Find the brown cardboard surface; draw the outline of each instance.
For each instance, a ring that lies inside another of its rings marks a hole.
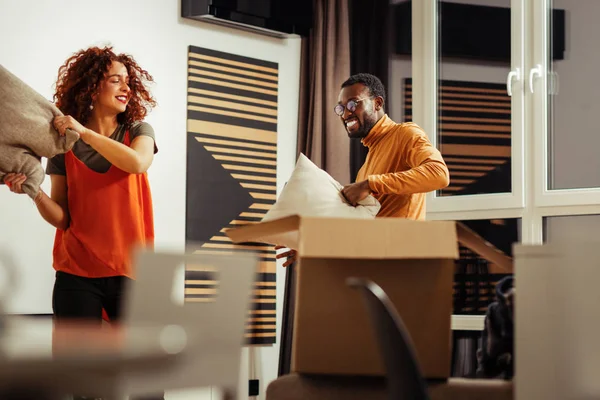
[[[229,229],[225,231],[226,235],[235,243],[254,242],[273,244],[279,244],[273,238],[282,234],[283,233],[292,234],[297,236],[299,233],[300,217],[296,215],[270,221],[246,225],[233,229]]]
[[[458,258],[456,224],[452,221],[418,221],[396,218],[379,218],[371,220],[359,219],[290,216],[276,220],[246,225],[239,228],[226,230],[226,234],[234,243],[259,242],[277,244],[273,238],[284,233],[300,235],[298,252],[301,257],[321,258],[374,258],[378,259],[393,258]]]
[[[226,232],[234,243],[251,242],[273,243],[271,239],[282,234],[297,234],[299,238],[295,318],[292,349],[292,371],[304,373],[363,375],[384,375],[383,366],[371,326],[359,292],[346,286],[345,279],[351,276],[371,279],[383,288],[402,317],[415,345],[422,372],[428,378],[446,378],[450,376],[451,358],[451,325],[454,261],[458,256],[456,224],[452,221],[414,221],[395,218],[381,218],[373,220],[318,218],[292,216],[277,220],[236,228]]]
[[[344,219],[300,218],[300,246],[298,250],[301,256],[313,258],[401,259],[406,258],[458,258],[458,252],[455,223],[446,221],[417,221],[398,218],[379,218],[372,220]]]
[[[345,285],[345,279],[351,276],[371,279],[382,287],[400,314],[412,338],[423,374],[428,378],[446,378],[450,376],[451,360],[451,335],[452,287],[454,264],[452,260],[379,260],[303,259],[298,267],[298,280],[292,352],[292,371],[306,373],[329,373],[355,375],[384,375],[384,369],[371,325],[360,292]]]

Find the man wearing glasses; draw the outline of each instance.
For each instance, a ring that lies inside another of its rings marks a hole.
[[[369,150],[366,160],[357,175],[356,182],[343,188],[342,193],[349,204],[355,205],[372,193],[382,205],[377,217],[395,217],[419,220],[425,219],[426,211],[425,203],[426,193],[447,187],[449,183],[449,172],[440,152],[432,145],[424,131],[415,123],[397,123],[390,119],[384,110],[385,98],[385,89],[379,78],[370,74],[360,73],[349,77],[342,85],[334,111],[340,118],[350,138],[359,139]],[[277,259],[286,258],[283,267],[291,265],[296,260],[296,250],[291,249],[276,255]],[[275,249],[284,248],[279,246]]]
[[[384,110],[385,98],[385,90],[381,81],[373,75],[361,73],[352,76],[342,84],[337,104],[334,109],[344,125],[350,138],[360,139],[363,145],[370,149],[365,162],[357,174],[356,183],[345,186],[342,192],[349,204],[355,205],[371,193],[380,201],[381,207],[377,217],[396,217],[420,220],[425,219],[426,210],[425,205],[426,193],[447,187],[449,183],[449,172],[440,152],[432,145],[424,131],[415,123],[397,123],[390,119]]]

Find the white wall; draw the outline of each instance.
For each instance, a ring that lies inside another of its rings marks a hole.
[[[293,169],[295,160],[300,58],[300,39],[282,40],[180,18],[180,0],[105,0],[101,2],[86,0],[40,0],[33,3],[8,0],[0,0],[0,63],[13,72],[47,98],[51,98],[58,68],[73,52],[91,45],[113,44],[117,52],[129,52],[156,80],[153,90],[159,105],[146,120],[155,128],[159,151],[149,172],[155,207],[156,248],[183,250],[185,234],[187,47],[191,45],[210,48],[279,63],[279,99],[278,128],[279,142],[278,165],[278,185],[280,190]],[[53,229],[41,219],[28,197],[13,195],[3,185],[0,189],[0,246],[5,246],[14,253],[19,265],[20,283],[6,309],[12,313],[50,313],[53,272],[51,265],[51,252],[53,241]],[[276,377],[279,344],[258,350],[258,375],[263,386]],[[278,269],[278,331],[280,327],[284,280],[284,274]],[[49,190],[49,180],[45,180],[43,188]]]

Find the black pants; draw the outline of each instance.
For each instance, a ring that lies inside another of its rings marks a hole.
[[[79,319],[90,321],[97,321],[100,325],[102,321],[102,309],[106,311],[110,321],[118,321],[121,317],[122,302],[126,288],[134,281],[123,276],[100,278],[86,278],[58,271],[56,274],[52,302],[54,317],[58,321],[62,320]],[[139,397],[134,400],[164,400],[164,394],[148,397]],[[75,399],[86,399],[86,397],[75,396]]]

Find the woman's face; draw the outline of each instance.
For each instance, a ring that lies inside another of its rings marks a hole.
[[[114,60],[110,65],[109,69],[100,85],[99,91],[93,102],[94,110],[97,113],[117,115],[124,112],[130,99],[131,90],[128,85],[129,81],[128,73],[125,65]]]

